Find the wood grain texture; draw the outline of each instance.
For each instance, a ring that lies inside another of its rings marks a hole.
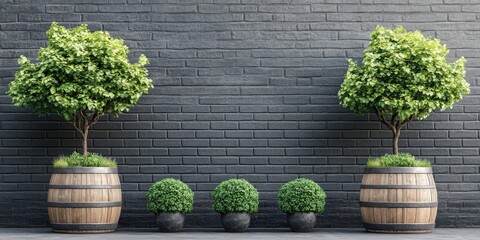
[[[112,207],[48,207],[48,212],[51,224],[55,226],[55,224],[72,224],[73,228],[77,225],[84,225],[91,226],[102,224],[117,224],[121,213],[121,205]],[[72,188],[56,189],[50,188],[48,192],[48,203],[55,203],[59,202],[64,203],[93,203],[118,202],[122,202],[122,194],[120,188],[112,189],[82,189]],[[65,174],[59,173],[55,173],[51,176],[50,185],[85,185],[89,186],[94,185],[98,186],[107,185],[120,185],[119,174],[103,174],[87,173],[75,174],[69,173]],[[104,229],[84,229],[80,230],[76,229],[54,229],[54,231],[59,232],[112,232],[116,228]]]
[[[360,197],[360,202],[387,203],[415,203],[430,203],[435,204],[437,201],[437,192],[434,179],[431,173],[408,174],[406,173],[369,173],[363,175]],[[399,225],[400,228],[409,224],[417,225],[417,229],[406,230],[390,229],[367,229],[367,231],[378,232],[431,232],[431,229],[418,229],[419,224],[425,224],[424,226],[430,225],[435,223],[437,212],[437,206],[427,207],[370,207],[361,206],[361,214],[363,222],[369,224],[388,224]],[[406,188],[392,189],[392,186],[397,186],[399,185],[418,185],[419,189],[411,188]],[[371,189],[364,186],[367,185],[385,185],[385,189]],[[432,188],[421,188],[421,186],[429,186]]]

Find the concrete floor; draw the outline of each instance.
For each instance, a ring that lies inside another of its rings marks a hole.
[[[251,240],[304,240],[314,239],[319,240],[418,240],[473,240],[480,239],[480,228],[454,229],[443,228],[439,229],[435,229],[433,233],[425,234],[385,234],[367,233],[362,229],[316,229],[315,231],[307,233],[294,233],[289,231],[289,229],[250,229],[244,233],[226,233],[221,229],[187,229],[178,233],[162,233],[158,232],[154,229],[120,229],[113,233],[101,234],[66,234],[52,233],[50,229],[40,228],[0,228],[0,239],[5,239],[16,240],[20,239],[39,240],[88,240],[92,239],[113,240],[148,240],[152,239],[159,240],[226,240],[240,240],[244,239]]]

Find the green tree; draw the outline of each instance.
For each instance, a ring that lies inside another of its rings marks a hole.
[[[394,30],[378,27],[371,33],[371,41],[368,47],[364,52],[363,66],[357,65],[353,60],[349,59],[349,66],[338,94],[341,105],[352,110],[355,114],[375,113],[380,121],[388,127],[393,133],[393,153],[398,155],[398,141],[402,127],[416,118],[420,120],[425,118],[436,109],[452,108],[453,104],[461,100],[463,94],[469,93],[469,84],[465,81],[464,58],[460,58],[454,63],[447,62],[446,57],[448,50],[438,39],[425,38],[419,31],[408,32],[403,27],[399,27]]]
[[[106,113],[116,116],[122,112],[130,109],[148,89],[153,87],[152,80],[147,77],[147,70],[144,66],[148,64],[148,60],[143,54],[139,58],[139,62],[130,64],[127,55],[129,48],[123,44],[123,40],[110,37],[109,33],[100,31],[90,32],[86,25],[68,29],[53,22],[51,28],[47,31],[48,47],[39,49],[37,63],[32,63],[22,55],[19,60],[20,70],[16,73],[15,78],[9,85],[8,93],[12,98],[13,103],[20,107],[29,107],[40,115],[55,113],[62,117],[73,125],[83,138],[83,155],[87,156],[87,142],[89,129],[94,124]]]

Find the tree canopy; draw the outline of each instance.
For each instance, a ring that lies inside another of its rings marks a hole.
[[[148,60],[144,55],[140,56],[137,63],[130,64],[127,55],[129,51],[128,47],[123,44],[123,40],[112,38],[108,32],[99,31],[91,32],[85,24],[71,29],[52,23],[51,28],[47,31],[48,47],[39,49],[36,63],[30,62],[24,55],[19,58],[20,70],[16,73],[14,81],[10,83],[8,92],[16,106],[28,107],[41,115],[56,113],[72,124],[83,135],[88,133],[88,128],[99,120],[101,116],[107,113],[117,115],[130,109],[148,89],[153,87],[152,80],[147,77],[147,70],[144,66],[148,64]]]
[[[441,44],[439,39],[426,38],[418,31],[407,32],[402,26],[392,30],[379,26],[371,34],[371,41],[368,47],[364,52],[363,66],[360,66],[352,60],[348,60],[349,66],[338,94],[340,100],[340,104],[358,114],[377,113],[379,120],[396,134],[400,131],[401,127],[415,118],[423,119],[436,109],[443,110],[447,108],[452,108],[454,103],[462,100],[462,94],[469,94],[469,84],[465,80],[464,57],[459,59],[453,63],[449,63],[446,58],[448,51],[447,47]]]

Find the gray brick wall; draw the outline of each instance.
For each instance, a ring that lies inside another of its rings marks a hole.
[[[472,84],[472,93],[453,109],[432,115],[426,121],[410,123],[400,142],[402,150],[433,161],[440,199],[438,226],[445,227],[479,226],[480,178],[478,104],[478,71],[480,67],[480,1],[442,0],[400,0],[394,1],[360,0],[165,0],[161,1],[133,0],[60,1],[56,0],[0,0],[0,189],[0,226],[47,226],[46,189],[53,157],[77,150],[80,142],[71,127],[54,116],[38,117],[31,112],[14,108],[5,92],[17,69],[17,58],[23,54],[33,59],[38,48],[45,46],[45,32],[53,20],[72,27],[87,22],[91,29],[109,31],[113,36],[123,38],[135,57],[143,53],[152,61],[148,68],[156,86],[137,106],[117,119],[106,117],[96,125],[90,140],[91,150],[118,159],[124,191],[124,206],[120,225],[127,227],[148,227],[154,225],[154,217],[145,210],[144,192],[153,182],[166,177],[176,177],[186,182],[196,191],[196,208],[187,220],[190,227],[219,226],[219,218],[210,208],[209,193],[220,181],[235,177],[247,178],[261,191],[261,211],[254,215],[253,227],[285,226],[285,216],[277,209],[276,192],[281,184],[298,177],[310,178],[321,184],[328,194],[327,210],[319,220],[319,227],[342,227],[361,226],[357,202],[364,163],[369,156],[377,156],[390,151],[390,133],[370,116],[357,117],[338,105],[336,94],[346,69],[346,58],[360,59],[368,41],[369,32],[379,25],[390,27],[402,25],[411,30],[422,30],[424,34],[441,38],[451,50],[451,59],[463,56],[467,58],[468,81]]]

